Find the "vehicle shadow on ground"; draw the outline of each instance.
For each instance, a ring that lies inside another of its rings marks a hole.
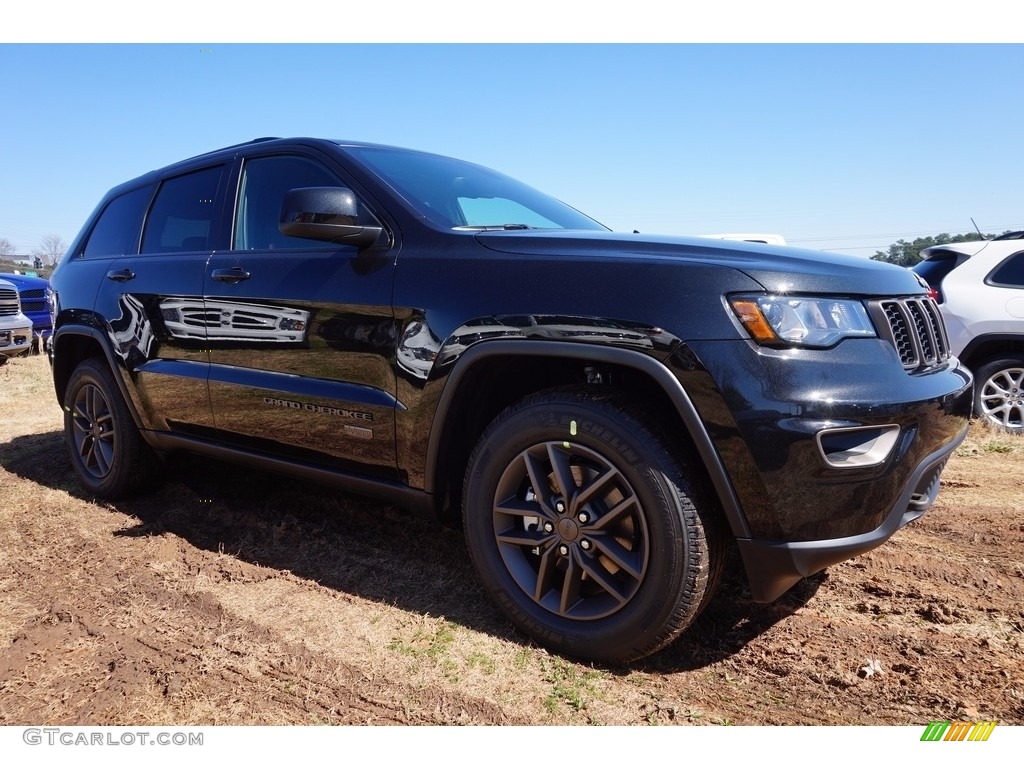
[[[796,612],[810,601],[827,578],[827,573],[820,573],[803,579],[773,603],[764,604],[753,602],[738,553],[732,551],[722,581],[713,598],[689,629],[674,643],[664,650],[635,665],[636,669],[660,673],[697,670],[739,653],[747,644]]]
[[[319,585],[421,614],[444,617],[449,621],[524,645],[532,642],[508,623],[478,585],[460,532],[413,516],[382,503],[285,478],[196,457],[172,457],[167,463],[164,484],[149,495],[103,505],[139,520],[113,534],[120,537],[155,537],[170,533],[205,551],[228,555],[252,565],[287,571]],[[746,644],[805,603],[815,592],[820,580],[806,580],[777,602],[767,606],[754,604],[740,575],[727,574],[715,598],[694,625],[671,647],[634,666],[662,673],[697,669],[739,652]],[[0,466],[21,477],[47,487],[63,490],[86,502],[94,501],[81,491],[68,464],[61,432],[18,437],[0,447]]]

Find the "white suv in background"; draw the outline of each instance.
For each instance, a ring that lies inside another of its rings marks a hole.
[[[923,260],[912,268],[930,287],[943,315],[952,351],[975,375],[975,413],[1003,430],[1024,433],[1024,231],[1007,233],[994,239],[934,246],[922,251]]]

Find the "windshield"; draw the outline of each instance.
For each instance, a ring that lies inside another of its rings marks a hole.
[[[602,225],[569,206],[514,179],[481,166],[445,157],[394,148],[348,146],[344,148],[381,177],[424,217],[443,227],[457,229],[562,229],[607,230]]]

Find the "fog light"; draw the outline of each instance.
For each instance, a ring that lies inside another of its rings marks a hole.
[[[817,433],[816,440],[823,459],[830,466],[838,468],[859,468],[879,465],[887,459],[899,437],[900,429],[898,425],[827,429]]]

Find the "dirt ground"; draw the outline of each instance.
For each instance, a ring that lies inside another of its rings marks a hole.
[[[15,359],[0,369],[0,725],[479,724],[738,724],[919,725],[935,720],[996,720],[1001,724],[1024,725],[1024,442],[976,426],[946,470],[937,506],[881,548],[805,581],[771,606],[753,604],[741,579],[728,577],[708,610],[676,644],[642,663],[623,668],[592,667],[550,655],[513,630],[477,587],[460,534],[405,515],[384,505],[229,466],[190,459],[171,462],[166,484],[152,496],[116,504],[93,502],[78,490],[63,450],[61,411],[55,402],[44,357]]]

